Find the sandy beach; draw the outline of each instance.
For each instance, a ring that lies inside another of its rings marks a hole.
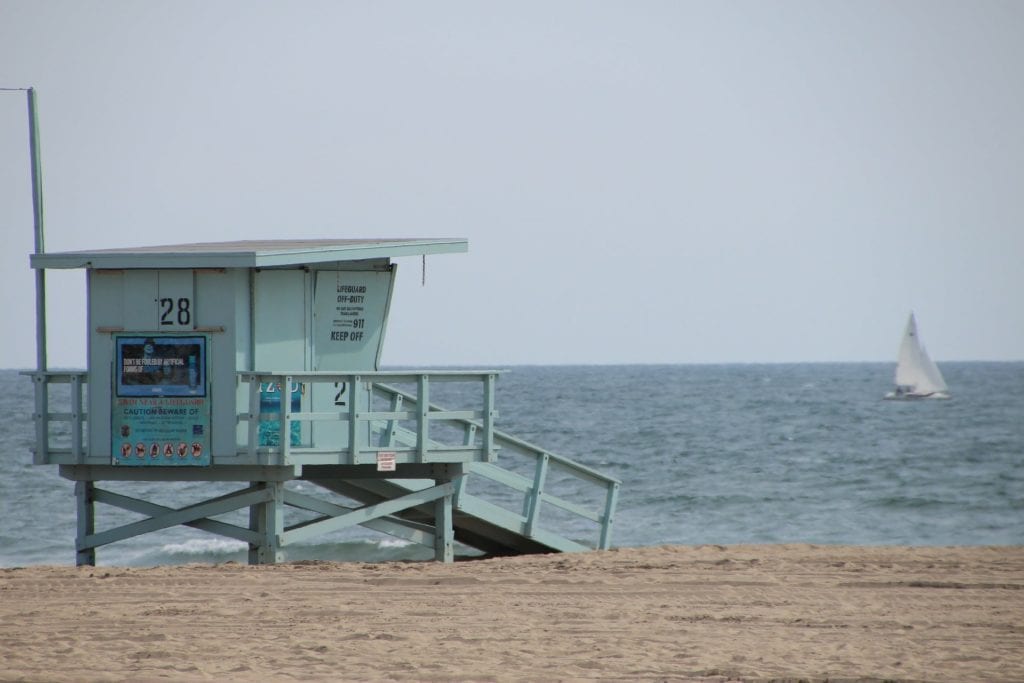
[[[257,567],[236,564],[147,568],[35,567],[0,569],[0,681],[384,680],[514,680],[767,681],[771,680],[1024,681],[1024,547],[935,548],[760,545],[636,548],[568,555],[525,556],[440,564],[430,562],[373,564],[306,562]]]

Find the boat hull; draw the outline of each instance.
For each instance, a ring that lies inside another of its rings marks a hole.
[[[939,391],[924,394],[918,393],[907,393],[889,392],[883,396],[883,400],[908,400],[908,401],[929,399],[938,400],[942,400],[951,399],[951,393]]]

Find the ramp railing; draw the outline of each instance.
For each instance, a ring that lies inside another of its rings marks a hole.
[[[567,458],[498,430],[492,429],[496,458],[491,463],[479,462],[468,465],[469,476],[463,477],[456,495],[456,508],[481,516],[505,528],[528,537],[547,537],[564,549],[610,548],[615,512],[621,481]],[[416,396],[387,385],[375,384],[374,392],[399,404],[418,405]],[[542,529],[542,520],[583,539],[590,537],[590,541],[561,543]],[[392,428],[381,430],[383,447],[414,439],[414,434]],[[470,418],[459,418],[467,440],[484,426]],[[596,537],[586,527],[588,522],[596,524]],[[430,405],[431,412],[442,408]]]

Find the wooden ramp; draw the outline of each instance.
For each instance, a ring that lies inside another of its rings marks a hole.
[[[531,526],[529,517],[509,510],[464,490],[485,465],[469,465],[456,489],[453,504],[453,525],[454,539],[487,555],[504,555],[557,552],[573,552],[605,547],[600,544],[600,538],[591,546],[557,532]],[[406,479],[346,478],[332,477],[330,472],[310,473],[309,481],[323,488],[356,501],[365,506],[375,505],[404,496],[413,491],[424,490],[434,486],[434,481],[429,479]],[[396,513],[398,525],[403,522],[419,525],[425,529],[434,524],[434,509],[428,504],[422,504]]]
[[[498,430],[492,430],[496,456],[494,463],[472,462],[463,464],[455,478],[457,485],[453,503],[453,523],[455,540],[488,554],[500,555],[554,552],[571,552],[609,548],[620,481]],[[435,480],[362,478],[315,478],[317,473],[309,473],[310,481],[365,504],[371,504],[432,486]],[[378,427],[382,444],[407,447],[417,443],[417,433],[385,422]],[[377,395],[389,403],[417,407],[417,397],[385,384],[374,385]],[[467,433],[467,442],[479,426],[471,420],[456,418],[451,425]],[[423,522],[432,512],[421,506],[404,511],[403,518]],[[430,403],[430,411],[444,413],[443,408]]]

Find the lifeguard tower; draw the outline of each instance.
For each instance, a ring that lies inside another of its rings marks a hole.
[[[44,269],[86,269],[89,367],[80,371],[49,371],[44,364],[30,375],[35,387],[36,465],[57,465],[61,476],[74,481],[77,506],[77,565],[95,564],[97,547],[180,524],[247,543],[252,565],[285,560],[289,544],[356,524],[432,547],[436,560],[452,561],[454,540],[491,555],[609,548],[620,481],[496,429],[496,371],[380,371],[380,363],[398,258],[468,251],[465,239],[340,239],[195,244],[55,253],[36,252],[29,260],[40,276]],[[101,488],[105,481],[192,482],[239,482],[239,489],[177,509]],[[118,507],[142,518],[102,530],[96,529],[96,504]],[[70,409],[51,412],[53,385],[70,385]],[[249,524],[224,521],[217,517],[247,509]],[[444,408],[434,401],[442,393],[460,404]]]

